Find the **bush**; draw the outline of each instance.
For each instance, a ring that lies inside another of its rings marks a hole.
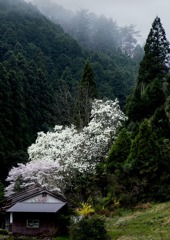
[[[93,216],[89,218],[84,218],[80,221],[77,223],[71,225],[70,230],[70,236],[71,240],[108,240],[109,238],[106,231],[104,221],[100,218],[94,215],[95,216]]]
[[[8,231],[4,229],[0,229],[0,235],[7,236],[5,235],[9,235]]]

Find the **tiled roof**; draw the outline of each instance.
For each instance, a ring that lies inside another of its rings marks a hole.
[[[5,211],[10,208],[14,205],[19,202],[22,202],[28,199],[43,193],[46,193],[55,198],[60,200],[65,203],[67,203],[71,206],[75,205],[72,203],[64,197],[62,196],[60,192],[56,192],[54,193],[50,191],[45,188],[41,187],[40,185],[36,185],[28,188],[18,193],[16,193],[6,198],[3,205],[0,210],[1,211]]]
[[[58,199],[64,201],[68,201],[59,193],[54,193],[49,191],[45,188],[39,187],[32,187],[34,188],[29,188],[22,191],[18,193],[14,194],[7,198],[6,197],[6,201],[11,201],[11,204],[14,204],[19,201],[23,201],[30,198],[42,193],[46,192],[48,194]]]

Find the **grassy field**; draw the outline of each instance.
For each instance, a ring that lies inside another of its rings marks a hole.
[[[115,215],[111,218],[106,218],[106,223],[107,229],[110,235],[112,240],[170,240],[170,202],[166,203],[158,204],[145,204],[140,206],[133,211],[129,212],[125,211],[120,212],[119,215]]]

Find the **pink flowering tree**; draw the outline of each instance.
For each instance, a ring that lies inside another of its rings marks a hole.
[[[110,146],[114,142],[118,128],[122,125],[122,122],[126,120],[126,117],[120,109],[118,101],[106,100],[108,101],[100,100],[94,100],[92,104],[91,119],[88,125],[80,131],[76,129],[74,125],[65,127],[56,125],[52,131],[45,133],[39,132],[35,143],[28,148],[29,160],[28,164],[18,164],[18,166],[11,169],[7,178],[9,185],[6,189],[6,196],[10,195],[16,191],[18,187],[21,189],[38,183],[46,187],[50,190],[63,190],[67,185],[71,185],[73,181],[76,177],[78,172],[82,174],[86,174],[91,173],[95,174],[96,164],[101,161],[101,156],[107,156]]]

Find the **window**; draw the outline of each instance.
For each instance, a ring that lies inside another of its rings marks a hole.
[[[29,228],[39,228],[39,220],[35,219],[28,219],[26,222],[26,227]]]
[[[47,195],[46,191],[45,193],[44,191],[42,194],[42,197],[46,197]]]

